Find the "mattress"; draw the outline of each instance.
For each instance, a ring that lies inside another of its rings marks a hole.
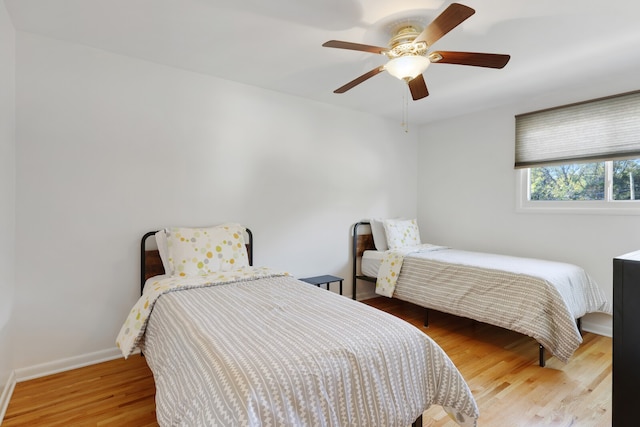
[[[366,250],[363,253],[361,260],[361,273],[366,276],[376,278],[378,274],[379,268],[384,255],[383,251]]]

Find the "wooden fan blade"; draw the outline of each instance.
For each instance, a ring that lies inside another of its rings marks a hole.
[[[409,87],[412,95],[413,100],[418,100],[426,97],[429,95],[425,80],[422,74],[421,74],[416,77],[408,82]]]
[[[345,92],[359,84],[363,82],[376,75],[384,70],[384,66],[379,66],[357,78],[337,89],[333,92],[339,94]]]
[[[336,48],[353,50],[366,52],[378,54],[382,54],[389,49],[381,47],[355,43],[333,40],[331,40],[326,42],[321,46],[325,47],[329,47]]]
[[[475,13],[475,10],[467,6],[457,3],[453,3],[430,23],[423,31],[423,32],[414,39],[413,43],[422,42],[426,42],[427,46],[431,46],[450,31],[459,25]]]
[[[430,53],[429,57],[433,63],[445,63],[492,68],[501,69],[510,61],[510,55],[485,53],[465,52],[438,51]]]

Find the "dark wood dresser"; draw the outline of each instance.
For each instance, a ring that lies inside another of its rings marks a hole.
[[[613,258],[613,352],[612,427],[628,427],[637,426],[639,421],[638,389],[640,388],[640,250]]]

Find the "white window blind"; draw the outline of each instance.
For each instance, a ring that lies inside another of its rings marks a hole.
[[[524,114],[516,116],[516,135],[515,168],[525,168],[554,164],[565,164],[592,161],[640,157],[640,91]]]

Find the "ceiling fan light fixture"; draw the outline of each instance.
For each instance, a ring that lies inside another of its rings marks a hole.
[[[389,60],[384,67],[391,75],[401,80],[408,81],[412,80],[425,71],[431,62],[427,57],[419,55],[407,55]]]

